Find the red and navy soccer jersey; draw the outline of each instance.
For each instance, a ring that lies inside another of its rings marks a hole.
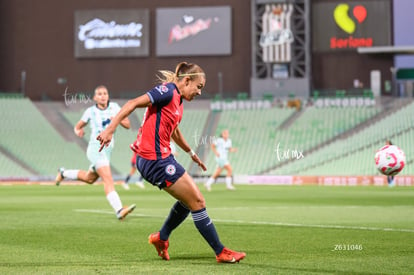
[[[152,104],[147,108],[143,118],[141,139],[138,148],[138,155],[143,158],[150,160],[155,160],[164,159],[171,154],[170,141],[172,133],[181,121],[183,112],[183,106],[181,96],[177,88],[174,83],[167,83],[160,85],[147,92]]]

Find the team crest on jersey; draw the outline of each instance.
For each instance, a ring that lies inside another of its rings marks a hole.
[[[168,92],[168,87],[164,85],[160,85],[155,88],[161,95],[162,95],[167,92]]]
[[[165,172],[170,175],[174,175],[176,172],[176,168],[173,164],[169,164],[165,169]]]

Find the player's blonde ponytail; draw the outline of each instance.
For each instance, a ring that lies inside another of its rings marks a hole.
[[[159,73],[162,75],[157,75],[157,77],[160,83],[164,83],[173,82],[177,80],[174,72],[167,70],[159,70]]]
[[[194,79],[196,77],[200,76],[204,76],[205,78],[205,74],[203,70],[198,65],[193,63],[182,62],[178,64],[177,64],[176,68],[174,72],[167,70],[158,70],[161,75],[157,75],[158,80],[162,83],[165,83],[178,81],[185,77],[190,77],[190,79]]]

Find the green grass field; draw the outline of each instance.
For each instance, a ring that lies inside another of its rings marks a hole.
[[[18,186],[0,186],[0,274],[213,274],[414,274],[414,187],[398,187],[391,189],[383,187],[253,186],[240,186],[233,192],[225,190],[223,185],[216,185],[211,193],[205,192],[208,213],[214,221],[222,242],[229,248],[247,252],[246,258],[238,264],[218,264],[211,249],[204,241],[197,231],[190,216],[170,237],[170,261],[162,261],[147,241],[148,235],[160,228],[174,201],[168,194],[149,185],[144,191],[132,185],[130,192],[116,186],[124,204],[136,203],[138,208],[123,222],[118,221],[104,196],[103,186],[48,186],[44,185]]]

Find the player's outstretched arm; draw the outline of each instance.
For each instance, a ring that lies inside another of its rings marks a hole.
[[[191,147],[190,146],[185,139],[180,130],[178,127],[176,127],[172,134],[172,138],[176,144],[186,152],[190,152],[191,151]]]
[[[134,99],[133,99],[126,102],[121,109],[117,114],[111,121],[107,128],[98,135],[96,139],[100,142],[101,146],[99,150],[100,151],[111,142],[113,134],[119,124],[131,114],[136,108],[148,107],[151,103],[149,96],[145,94]]]
[[[125,128],[126,129],[130,129],[130,119],[129,121],[128,117],[127,117],[120,122],[121,126]]]
[[[192,160],[198,164],[201,168],[204,171],[208,170],[207,169],[205,165],[197,155],[191,148],[185,139],[178,127],[176,127],[172,134],[172,138],[176,144],[191,156]]]

